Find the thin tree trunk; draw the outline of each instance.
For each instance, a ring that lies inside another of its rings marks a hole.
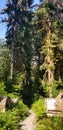
[[[16,27],[14,25],[13,32],[13,37],[12,46],[11,59],[11,79],[13,79],[14,73],[14,53],[15,45],[14,47],[15,41],[15,33]]]
[[[12,46],[11,59],[11,79],[13,79],[13,74],[14,76],[13,72],[14,74],[13,70],[14,72],[14,42],[12,42]]]

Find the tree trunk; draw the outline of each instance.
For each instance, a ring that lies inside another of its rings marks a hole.
[[[11,79],[13,79],[13,74],[14,76],[13,72],[14,74],[14,42],[12,42],[12,46],[11,59],[11,77],[10,75]]]

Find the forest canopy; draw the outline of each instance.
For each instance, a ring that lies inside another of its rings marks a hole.
[[[32,103],[33,101],[38,99],[40,96],[49,97],[56,97],[59,92],[63,90],[63,40],[63,1],[57,0],[43,0],[45,1],[40,0],[38,4],[34,5],[34,1],[32,0],[22,0],[24,1],[16,0],[7,0],[6,5],[6,7],[2,10],[1,14],[6,14],[7,17],[2,20],[2,22],[5,22],[7,27],[6,36],[6,41],[5,45],[1,39],[0,42],[0,56],[1,54],[0,61],[1,61],[0,68],[0,79],[1,83],[3,82],[5,89],[2,90],[5,91],[5,92],[13,96],[21,96],[23,100],[26,104]]]

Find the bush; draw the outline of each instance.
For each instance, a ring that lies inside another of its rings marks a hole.
[[[46,114],[45,101],[43,97],[42,99],[40,99],[37,101],[32,105],[32,109],[36,112],[38,119],[42,118],[42,117],[46,116]]]
[[[0,130],[18,130],[18,126],[19,116],[17,116],[17,111],[15,110],[11,110],[13,111],[8,111],[4,113],[0,113]]]
[[[10,93],[9,93],[6,95],[13,99],[14,98],[19,98],[19,96],[14,92]]]
[[[22,100],[20,101],[16,104],[16,108],[18,111],[19,115],[21,118],[21,120],[25,119],[25,118],[28,114],[28,107],[24,104],[23,104]]]
[[[6,89],[6,87],[4,83],[5,82],[0,82],[0,96],[2,96],[6,94],[5,87]]]
[[[26,105],[24,105],[22,101],[20,101],[12,107],[11,110],[9,110],[5,112],[4,113],[0,112],[0,130],[18,130],[19,129],[19,125],[18,125],[20,121],[22,121],[28,114],[28,109]]]
[[[37,101],[32,105],[32,109],[36,112],[38,120],[37,119],[37,123],[36,130],[62,130],[63,128],[63,118],[61,117],[47,117],[46,114],[45,103],[45,99],[43,98],[41,99],[40,99]],[[53,124],[53,125],[52,126],[52,124]]]
[[[44,118],[40,120],[39,121],[37,124],[36,130],[62,130],[63,128],[63,118],[59,117],[47,117],[49,118]]]

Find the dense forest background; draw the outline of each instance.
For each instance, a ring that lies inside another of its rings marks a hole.
[[[62,81],[63,79],[63,68],[62,70],[63,64],[63,4],[60,0],[55,1],[49,0],[43,2],[43,1],[36,5],[33,5],[33,0],[28,1],[12,0],[8,0],[6,4],[6,7],[3,9],[2,14],[6,14],[6,18],[1,21],[7,23],[6,42],[0,40],[0,64],[0,80],[1,84],[3,82],[5,86],[5,90],[7,93],[11,93],[14,95],[18,96],[22,96],[23,100],[35,100],[39,98],[39,96],[52,97],[56,96],[59,90],[63,89]]]
[[[25,104],[29,106],[35,101],[42,97],[56,97],[60,91],[63,91],[63,1],[61,0],[40,0],[38,4],[34,5],[33,2],[35,1],[31,0],[7,0],[6,7],[2,10],[1,14],[6,14],[6,18],[1,21],[5,22],[7,26],[6,39],[5,43],[4,40],[0,40],[0,95],[6,95],[11,97],[12,98],[18,97],[22,99]]]

